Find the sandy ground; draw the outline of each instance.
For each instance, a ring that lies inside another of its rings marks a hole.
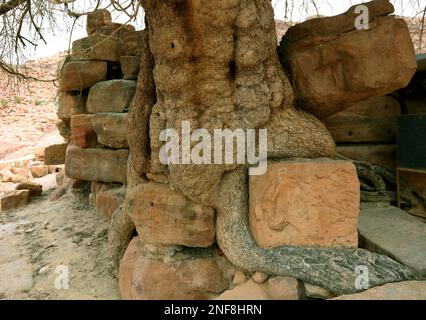
[[[88,205],[87,194],[76,194],[69,192],[55,202],[50,202],[48,198],[53,189],[44,192],[41,197],[34,198],[30,204],[23,208],[0,213],[0,299],[118,299],[117,271],[110,260],[107,243],[108,220],[96,214],[95,209]],[[47,190],[55,186],[55,175],[51,174],[39,180]]]

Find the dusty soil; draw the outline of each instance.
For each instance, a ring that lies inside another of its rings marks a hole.
[[[41,147],[45,147],[57,143],[61,143],[64,139],[60,136],[56,127],[57,117],[56,118],[57,106],[57,89],[55,83],[51,82],[25,81],[19,81],[15,78],[9,77],[5,72],[0,72],[0,135],[1,139],[0,148],[0,161],[5,160],[10,160],[24,157],[33,156],[34,148]],[[29,69],[26,71],[38,79],[56,79],[56,66],[62,54],[57,55],[33,61],[27,63],[26,68]]]
[[[105,218],[98,215],[93,207],[89,206],[87,194],[69,192],[55,202],[50,202],[48,198],[53,189],[45,191],[41,197],[34,198],[28,206],[23,208],[0,213],[0,299],[118,299],[117,272],[111,261],[108,250],[107,241],[108,222]],[[67,289],[62,288],[58,279],[59,273],[64,267],[68,270],[69,280]],[[56,186],[55,175],[51,174],[39,180],[48,189]]]

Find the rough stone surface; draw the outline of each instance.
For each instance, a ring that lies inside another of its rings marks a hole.
[[[268,164],[267,174],[260,176],[250,176],[250,221],[253,234],[258,244],[263,247],[275,247],[283,245],[294,245],[334,247],[338,246],[357,247],[358,240],[357,229],[357,220],[359,212],[359,203],[360,199],[359,182],[354,165],[349,162],[321,159],[317,160],[299,160]]]
[[[128,80],[110,80],[108,81],[101,82],[95,85],[90,89],[87,104],[87,111],[90,113],[101,113],[110,112],[121,113],[127,111],[135,92],[136,85],[134,81]]]
[[[18,184],[15,189],[18,190],[29,190],[30,192],[30,196],[39,196],[41,195],[43,190],[43,186],[42,185],[30,182],[22,182]]]
[[[85,149],[73,146],[68,148],[65,166],[66,175],[71,178],[79,180],[106,182],[113,182],[126,183],[127,179],[127,163],[129,151],[124,149],[117,150],[103,149],[102,148],[96,149],[91,148]]]
[[[120,38],[111,35],[107,36],[107,35],[94,34],[84,38],[74,41],[72,45],[72,57],[77,60],[100,60],[112,62],[119,62],[121,53],[122,42]]]
[[[45,148],[44,155],[44,161],[45,165],[57,165],[64,164],[65,160],[67,145],[66,143],[62,144],[57,144],[49,146]]]
[[[387,207],[389,208],[363,210],[360,215],[358,226],[360,237],[360,245],[368,250],[385,254],[409,267],[419,275],[425,277],[426,273],[426,224],[424,219],[411,216],[404,211],[394,207]]]
[[[97,136],[92,124],[93,115],[89,114],[82,114],[80,115],[73,115],[71,119],[71,143],[77,146],[84,148],[88,148],[93,147],[97,145]]]
[[[382,96],[404,87],[409,83],[417,68],[414,49],[407,25],[403,19],[398,19],[393,16],[385,16],[393,12],[392,5],[386,0],[368,2],[370,20],[369,31],[355,29],[355,6],[342,16],[313,19],[290,28],[282,40],[280,46],[280,58],[290,71],[296,97],[301,101],[300,106],[321,118],[337,113],[347,107],[350,103],[359,101],[374,96]]]
[[[426,281],[407,281],[405,282],[391,283],[381,286],[373,288],[363,292],[354,294],[341,296],[333,299],[334,300],[426,300]]]
[[[127,249],[120,263],[119,278],[119,286],[122,299],[135,300],[176,300],[209,299],[213,298],[228,288],[230,284],[228,279],[224,278],[224,272],[216,258],[211,257],[190,259],[177,261],[164,262],[147,258],[142,253],[138,238],[134,238]]]
[[[250,279],[246,282],[242,283],[231,289],[226,291],[219,296],[216,300],[299,300],[301,296],[300,287],[297,279],[286,277],[275,277],[268,280],[268,281],[262,284],[256,282],[252,279]]]
[[[30,201],[30,191],[28,190],[17,190],[9,192],[0,198],[0,211],[5,211],[14,209],[27,205]]]
[[[105,9],[100,9],[102,10],[97,10],[87,15],[86,30],[88,35],[90,35],[97,31],[100,27],[106,26],[112,23],[111,15],[109,11]]]
[[[121,56],[120,60],[122,72],[124,76],[124,79],[130,79],[128,80],[137,79],[140,67],[140,63],[141,57],[139,56]]]
[[[128,148],[127,133],[127,113],[103,113],[101,114],[97,114],[92,117],[92,122],[93,128],[97,135],[98,142],[111,148]]]
[[[62,92],[59,95],[57,117],[62,120],[66,119],[69,120],[72,115],[85,113],[85,106],[87,98],[83,96],[79,95],[72,95],[68,93]]]
[[[141,55],[144,53],[142,48],[141,43],[144,43],[147,36],[148,36],[148,32],[145,30],[140,30],[138,31],[128,32],[124,35],[123,40],[122,56],[134,56]]]
[[[247,281],[247,277],[245,273],[243,271],[239,270],[237,270],[234,275],[233,277],[232,284],[234,285],[238,285],[246,282]]]
[[[252,277],[253,281],[260,284],[264,283],[268,278],[269,276],[266,274],[262,272],[255,272]]]
[[[171,190],[167,185],[151,182],[139,186],[129,191],[127,197],[131,201],[132,205],[129,214],[136,226],[138,232],[145,242],[156,244],[169,245],[183,245],[191,247],[207,247],[212,245],[214,241],[215,231],[215,214],[213,208],[197,204],[185,197]]]
[[[304,292],[306,296],[307,297],[313,299],[329,299],[335,296],[334,295],[334,294],[327,290],[318,286],[312,285],[308,283],[304,283]]]
[[[96,211],[100,214],[110,219],[115,210],[117,210],[123,201],[125,192],[124,188],[117,188],[115,189],[103,190],[99,192],[96,196]]]
[[[61,76],[59,86],[59,90],[63,92],[74,91],[81,91],[92,86],[98,82],[106,80],[107,72],[107,63],[103,61],[72,61],[65,64],[61,72]]]

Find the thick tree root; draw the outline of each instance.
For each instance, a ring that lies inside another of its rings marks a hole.
[[[357,275],[355,271],[357,266],[367,266],[369,271],[369,286],[374,287],[388,283],[409,280],[414,278],[412,272],[404,266],[385,256],[372,253],[362,249],[336,248],[329,249],[310,247],[281,247],[273,249],[265,249],[258,246],[252,236],[250,230],[248,216],[247,181],[245,169],[239,169],[226,175],[218,191],[216,200],[218,213],[217,222],[217,240],[220,247],[228,259],[237,266],[252,271],[260,271],[270,274],[295,277],[303,281],[321,286],[337,294],[347,294],[359,291],[355,285]]]
[[[124,205],[122,205],[112,215],[110,227],[108,235],[108,239],[110,251],[115,266],[118,266],[123,255],[128,245],[132,238],[135,231],[135,226],[133,222],[128,215],[125,209]]]

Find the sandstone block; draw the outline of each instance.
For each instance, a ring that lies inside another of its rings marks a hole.
[[[81,91],[92,86],[98,82],[106,80],[107,72],[107,63],[103,61],[72,61],[65,64],[61,72],[61,77],[59,85],[59,90],[62,92],[77,91]]]
[[[18,190],[27,190],[30,192],[30,196],[40,196],[42,193],[43,189],[42,185],[30,182],[22,182],[18,184],[15,189]]]
[[[281,61],[289,70],[296,96],[300,101],[300,106],[321,119],[347,108],[349,104],[375,96],[382,96],[404,87],[409,83],[417,68],[414,49],[407,25],[405,21],[394,16],[385,16],[394,11],[392,5],[386,0],[368,2],[370,22],[368,31],[355,29],[355,6],[349,9],[346,13],[339,16],[313,19],[290,28],[282,40],[279,49]]]
[[[335,298],[332,300],[426,300],[426,281],[409,281],[405,282],[390,283],[382,286],[373,288],[363,292],[350,295],[346,295]]]
[[[125,184],[127,180],[127,163],[129,151],[124,149],[116,150],[104,149],[100,148],[96,149],[90,148],[85,149],[73,146],[71,146],[67,152],[65,168],[66,174],[69,177],[78,180],[107,182],[117,182]]]
[[[0,211],[5,211],[14,209],[27,205],[30,201],[30,191],[28,190],[16,190],[6,194],[0,198]]]
[[[72,45],[72,57],[77,60],[100,60],[112,62],[119,62],[121,53],[122,44],[122,40],[116,36],[110,35],[109,36],[97,34],[94,34],[87,37],[74,41]]]
[[[355,166],[350,162],[325,159],[318,159],[314,160],[296,160],[269,164],[267,173],[261,176],[250,176],[250,184],[249,188],[250,196],[250,221],[252,232],[257,243],[263,247],[275,247],[285,245],[335,247],[357,247],[358,242],[357,225],[360,197],[360,188]]]
[[[111,219],[112,215],[119,207],[123,201],[125,193],[125,190],[122,188],[114,188],[116,189],[104,190],[100,191],[96,196],[96,209],[97,213],[102,215],[110,219]]]
[[[128,33],[135,32],[135,28],[131,25],[127,25],[119,23],[112,23],[110,24],[102,27],[98,29],[95,33],[95,35],[113,36],[118,38],[123,39],[127,36]]]
[[[144,53],[140,50],[144,47],[140,44],[145,42],[146,37],[148,37],[148,33],[147,30],[141,30],[139,31],[129,32],[124,35],[123,40],[122,56],[140,56]]]
[[[92,119],[93,115],[89,114],[82,114],[78,115],[73,115],[71,119],[71,143],[77,146],[84,148],[88,148],[93,147],[97,145],[97,136],[92,124]]]
[[[268,280],[267,284],[266,291],[272,300],[299,300],[301,295],[301,291],[299,283],[297,279],[289,277],[273,277]]]
[[[421,277],[426,277],[426,225],[423,219],[412,216],[400,209],[395,207],[387,207],[389,208],[372,209],[362,210],[359,219],[358,228],[360,236],[360,246],[370,251],[376,252],[387,255],[393,259],[407,266]]]
[[[124,79],[132,80],[133,79],[137,79],[140,67],[140,56],[121,56],[120,60],[121,62],[121,66],[122,72],[124,76]]]
[[[68,93],[62,92],[59,94],[58,105],[59,103],[57,114],[58,119],[66,119],[69,121],[72,115],[85,113],[85,106],[87,98],[83,96],[79,95],[72,95]]]
[[[223,271],[216,259],[217,258],[197,258],[178,261],[164,262],[147,258],[142,253],[138,242],[138,238],[134,238],[128,247],[121,261],[119,271],[119,282],[120,294],[122,299],[136,300],[174,300],[211,299],[225,290],[229,287],[229,281],[223,275]]]
[[[327,290],[318,286],[307,283],[304,283],[304,292],[307,297],[313,299],[328,299],[333,298],[334,294]]]
[[[48,167],[47,167],[43,165],[38,165],[40,166],[32,166],[30,169],[31,173],[34,178],[39,178],[45,176],[49,173],[48,171]]]
[[[127,113],[103,113],[93,115],[92,120],[93,129],[96,133],[97,137],[99,143],[105,145],[109,147],[118,149],[123,148],[128,148],[127,133]]]
[[[104,26],[111,25],[112,21],[111,15],[109,11],[105,9],[100,9],[102,10],[97,10],[87,15],[86,30],[88,35],[90,35],[97,31],[99,29]]]
[[[49,146],[45,149],[44,156],[44,163],[47,165],[57,165],[64,164],[65,162],[65,157],[66,153],[67,145],[66,143],[62,144],[57,144]]]
[[[128,198],[133,204],[129,213],[136,226],[138,232],[145,242],[164,245],[182,245],[192,247],[207,247],[212,245],[214,241],[215,231],[215,213],[213,208],[200,205],[173,191],[167,185],[150,182],[139,186],[135,188],[128,193]]]
[[[63,120],[57,121],[56,126],[61,136],[67,141],[70,139],[71,134],[70,123],[70,119],[65,119],[65,121]]]
[[[134,81],[126,80],[110,80],[108,81],[101,82],[93,86],[90,90],[87,105],[87,111],[90,113],[101,113],[110,112],[121,113],[127,111],[136,90],[136,85]]]

